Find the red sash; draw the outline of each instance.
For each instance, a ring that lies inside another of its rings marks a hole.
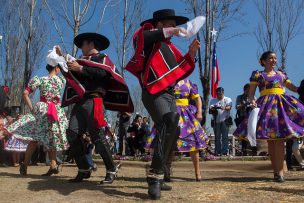
[[[104,118],[103,109],[103,99],[101,98],[93,98],[94,106],[94,126],[98,128],[107,126],[107,123]]]
[[[58,97],[54,97],[53,100],[48,101],[46,98],[47,97],[40,97],[40,101],[46,103],[47,103],[48,107],[48,111],[47,113],[48,119],[52,122],[54,122],[59,121],[56,107],[55,105],[60,103],[60,99]]]

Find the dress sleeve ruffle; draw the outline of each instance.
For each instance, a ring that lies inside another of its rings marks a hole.
[[[290,79],[288,77],[285,71],[281,69],[277,72],[282,76],[283,81],[285,85],[288,84],[292,83]]]
[[[200,95],[198,93],[198,89],[197,85],[193,83],[189,80],[190,95],[189,95],[191,99],[195,99],[199,97]]]

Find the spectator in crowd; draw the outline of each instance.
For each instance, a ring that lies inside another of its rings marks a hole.
[[[119,120],[118,137],[119,141],[119,145],[118,154],[116,155],[120,155],[127,154],[127,147],[125,147],[125,152],[124,149],[124,140],[126,139],[127,135],[127,130],[130,124],[131,113],[125,112],[120,112],[118,115]]]
[[[224,90],[221,86],[215,90],[217,91],[216,92],[217,98],[211,99],[210,104],[209,113],[213,115],[212,126],[214,130],[215,138],[215,154],[218,155],[227,155],[228,153],[228,134],[229,128],[232,124],[232,119],[230,115],[230,113],[232,106],[232,102],[231,98],[224,96]]]
[[[148,135],[150,134],[150,126],[149,122],[148,117],[143,117],[143,121],[141,127],[142,130],[144,134],[144,140],[146,140]]]
[[[7,153],[4,149],[5,141],[4,131],[6,124],[7,126],[7,121],[4,113],[0,110],[0,163],[2,167],[7,167],[8,165],[8,160]]]
[[[135,156],[137,150],[142,154],[146,153],[145,152],[144,147],[144,134],[145,134],[144,130],[141,129],[142,121],[142,116],[138,114],[137,114],[135,118],[132,123],[128,129],[128,133],[130,133],[127,139],[128,144],[130,149],[130,154],[131,156]]]
[[[8,166],[10,163],[9,157],[9,153],[5,150],[5,146],[7,139],[5,131],[6,131],[6,127],[9,125],[7,117],[9,117],[11,114],[11,110],[9,107],[5,107],[5,102],[4,102],[2,107],[0,107],[0,163],[2,167],[8,167]],[[7,99],[6,94],[3,95],[5,95],[5,99]],[[1,89],[0,87],[0,93],[1,91],[2,87]],[[1,99],[3,99],[4,98],[0,98]]]
[[[106,138],[108,141],[110,147],[113,154],[117,154],[116,145],[117,137],[113,131],[112,132],[111,126],[108,122],[107,126],[105,126],[105,132]]]
[[[250,85],[248,82],[243,88],[243,94],[238,96],[237,95],[236,104],[236,109],[237,111],[235,121],[236,126],[240,126],[238,125],[244,120],[248,118],[250,110],[252,109],[251,106],[249,99],[249,93]],[[242,150],[242,154],[243,156],[247,156],[247,146],[248,142],[245,140],[241,140]],[[254,156],[258,155],[257,154],[257,147],[255,146],[251,146],[252,154]]]

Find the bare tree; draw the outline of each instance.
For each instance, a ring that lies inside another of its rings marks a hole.
[[[4,33],[2,43],[3,44],[1,52],[1,60],[5,64],[1,68],[2,78],[2,82],[6,85],[11,86],[15,77],[12,77],[12,71],[16,74],[15,69],[17,66],[16,61],[23,58],[19,55],[17,57],[17,50],[20,49],[20,44],[22,44],[22,40],[20,40],[21,32],[20,28],[21,24],[19,18],[16,14],[15,10],[18,5],[16,1],[7,1],[2,3],[2,9],[0,14],[2,19],[6,19],[1,25],[1,31]],[[22,70],[17,72],[19,73],[23,71]],[[20,68],[21,64],[18,64]]]
[[[255,33],[257,41],[260,46],[259,52],[267,50],[275,51],[277,48],[279,55],[281,68],[284,69],[286,68],[286,61],[287,49],[290,42],[292,40],[299,34],[302,28],[300,20],[303,16],[304,6],[304,2],[301,0],[266,0],[264,1],[256,1],[256,5],[258,9],[259,13],[262,18],[262,22],[258,25],[258,29]]]
[[[140,22],[142,21],[144,12],[143,11],[144,5],[144,1],[140,0],[123,0],[123,8],[121,3],[116,5],[118,6],[113,7],[113,11],[115,10],[117,14],[114,19],[112,24],[115,37],[116,41],[115,47],[117,55],[117,60],[118,64],[121,69],[121,73],[124,78],[124,68],[126,64],[127,59],[133,51],[132,42],[132,38],[135,31],[139,26]],[[123,28],[123,32],[121,34],[120,24]],[[121,21],[119,20],[124,19]]]
[[[234,37],[240,36],[246,33],[228,33],[227,31],[230,24],[235,21],[241,19],[238,17],[242,15],[241,10],[244,0],[213,0],[212,2],[209,0],[204,0],[200,1],[196,0],[184,0],[185,4],[190,8],[190,12],[195,16],[202,15],[206,16],[205,30],[200,31],[197,35],[197,37],[200,41],[200,36],[202,36],[205,43],[205,47],[204,51],[199,48],[198,54],[199,76],[203,90],[203,102],[207,110],[208,108],[210,92],[210,84],[212,60],[212,54],[213,48],[212,44],[213,40],[211,34],[210,36],[210,32],[214,27],[217,31],[217,38],[221,40],[226,40],[230,39]],[[204,61],[204,67],[201,65]],[[206,117],[207,112],[206,110],[205,115]]]
[[[4,48],[3,52],[4,64],[2,72],[4,83],[11,88],[9,105],[18,105],[20,104],[22,92],[29,80],[35,68],[37,68],[39,64],[39,58],[41,55],[41,50],[44,45],[45,37],[45,29],[44,20],[40,17],[41,13],[41,4],[39,4],[36,10],[36,1],[30,1],[13,0],[3,2],[1,15],[2,19],[6,19],[1,26],[3,33],[5,33],[4,38]]]
[[[23,78],[22,89],[25,89],[35,69],[36,69],[40,66],[39,59],[41,56],[41,52],[44,47],[46,39],[46,34],[47,32],[44,19],[42,13],[43,9],[41,2],[37,2],[37,0],[28,0],[26,1],[19,1],[20,6],[18,8],[19,17],[21,24],[22,37],[24,41],[25,45],[25,51]],[[25,104],[23,101],[21,104],[23,111],[25,110]]]
[[[60,0],[52,1],[50,5],[48,0],[44,0],[45,5],[48,12],[55,27],[56,31],[59,36],[65,52],[67,52],[67,45],[64,39],[64,32],[66,32],[65,26],[68,26],[72,30],[73,34],[73,39],[78,35],[81,28],[83,26],[90,22],[95,13],[99,0],[84,0],[86,1],[78,0]],[[72,56],[75,57],[77,53],[77,47],[72,43]],[[54,10],[57,15],[54,15]]]
[[[274,2],[270,0],[266,0],[261,3],[260,1],[256,1],[256,5],[258,9],[259,13],[262,17],[262,22],[260,22],[257,29],[254,33],[258,42],[263,50],[274,50],[276,43],[274,38],[275,26],[276,13],[274,9],[270,9],[274,6],[273,4]]]
[[[277,36],[278,40],[278,45],[281,61],[281,68],[284,69],[286,68],[286,62],[287,48],[291,40],[295,38],[300,32],[301,28],[300,26],[301,20],[303,16],[304,6],[304,1],[300,0],[277,0],[276,2],[275,11],[278,15],[275,25],[276,27]]]

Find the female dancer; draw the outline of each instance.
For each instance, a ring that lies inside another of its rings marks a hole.
[[[68,126],[68,122],[64,110],[60,105],[60,92],[65,84],[65,78],[57,76],[60,72],[60,68],[58,65],[52,66],[48,64],[46,67],[50,75],[43,77],[38,77],[36,76],[31,79],[23,95],[25,101],[31,112],[31,114],[27,114],[23,116],[7,128],[8,133],[15,138],[22,140],[29,141],[26,151],[24,161],[20,166],[20,175],[27,175],[27,167],[30,161],[32,155],[37,146],[38,142],[44,145],[44,146],[48,152],[49,158],[51,162],[50,168],[44,176],[50,176],[59,173],[58,166],[56,162],[56,151],[65,150],[67,147],[66,130]],[[40,91],[40,101],[34,107],[29,97],[30,93],[34,92],[38,87]]]
[[[178,82],[174,89],[174,94],[176,99],[177,111],[180,116],[179,122],[180,132],[179,137],[177,141],[177,150],[180,152],[189,152],[194,166],[195,171],[196,181],[200,181],[201,177],[199,161],[199,151],[205,149],[208,138],[200,124],[200,122],[202,119],[202,102],[197,89],[195,85],[189,80],[182,80]],[[166,164],[165,175],[164,181],[170,181],[170,173],[171,163],[172,157],[170,157]],[[148,136],[146,147],[147,149],[151,148],[153,144],[152,141],[155,135],[155,130],[153,130],[149,138]],[[195,106],[189,104],[190,99],[195,101]]]
[[[295,98],[285,93],[284,88],[285,87],[294,92],[297,92],[298,88],[294,85],[293,85],[284,72],[275,70],[277,58],[275,53],[267,50],[260,58],[260,64],[264,67],[264,71],[254,71],[250,79],[250,85],[249,98],[253,107],[257,107],[260,108],[258,116],[256,131],[256,139],[268,139],[268,148],[274,173],[274,179],[278,182],[285,182],[283,170],[285,150],[284,143],[287,138],[299,138],[304,136],[304,105]],[[247,136],[247,120],[241,123],[234,133],[234,135],[243,138]],[[260,96],[256,102],[254,99],[255,91],[259,86]]]

